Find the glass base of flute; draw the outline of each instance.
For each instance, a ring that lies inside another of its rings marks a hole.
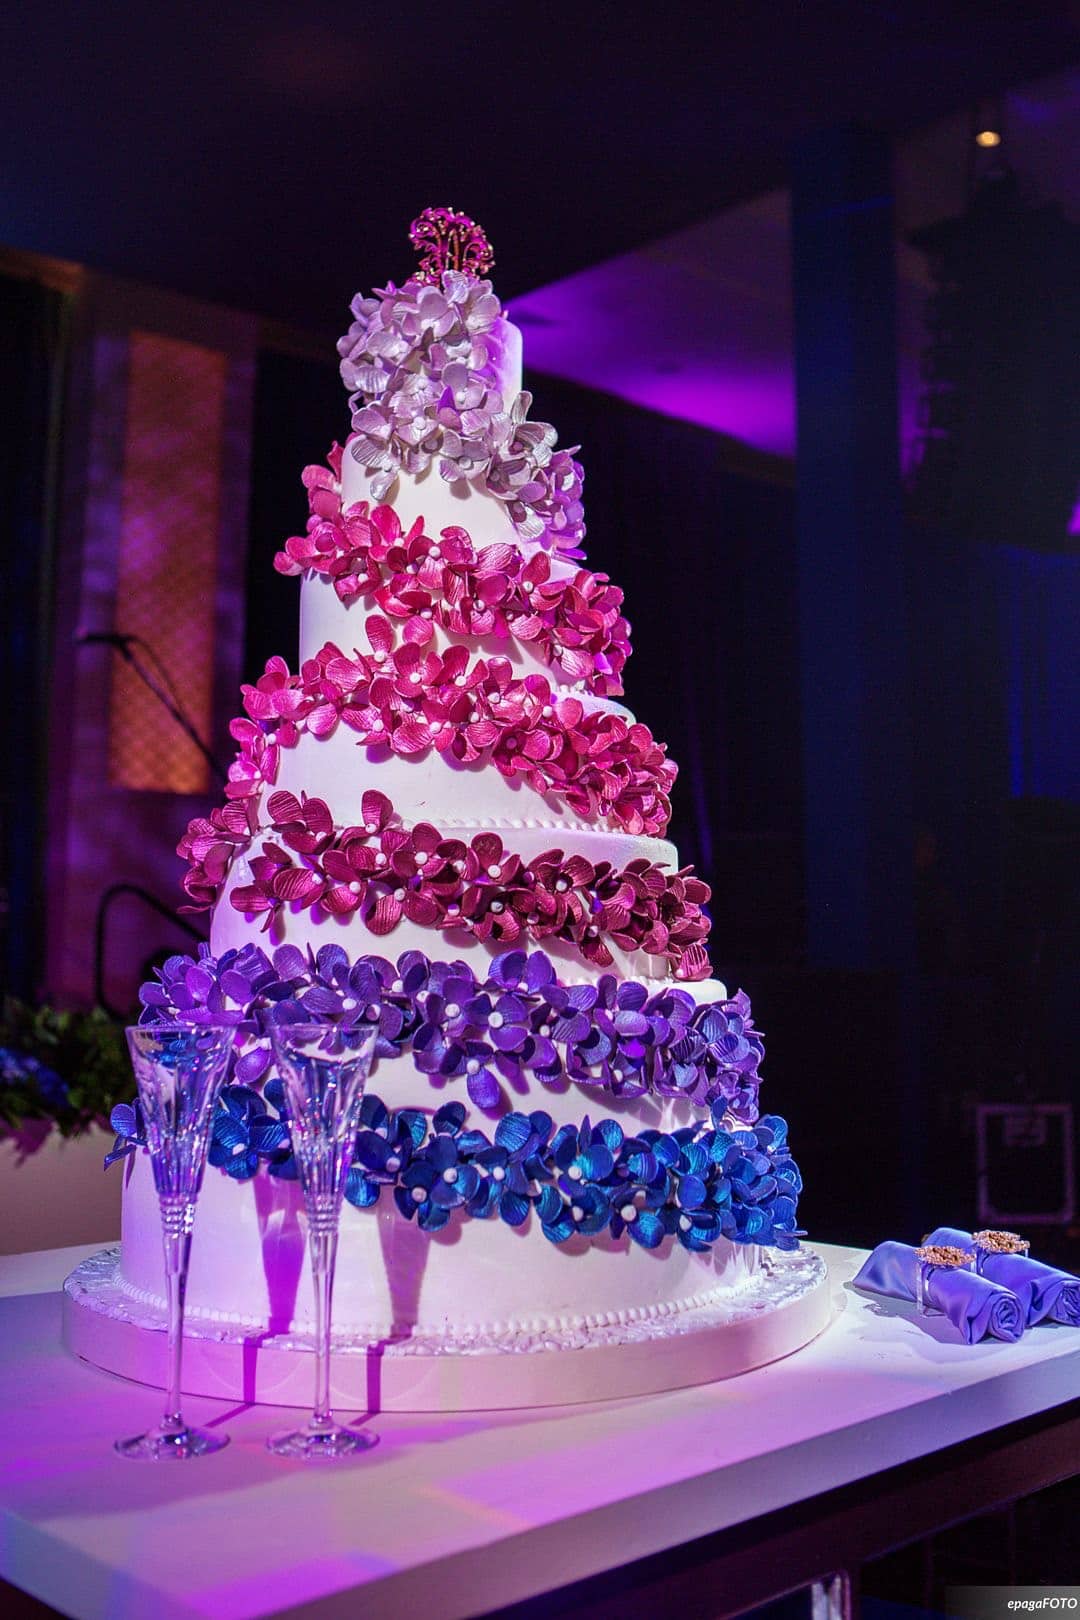
[[[315,1394],[312,1418],[302,1427],[273,1434],[266,1445],[276,1455],[309,1462],[332,1461],[365,1452],[377,1443],[376,1434],[336,1421],[331,1404],[331,1316],[340,1215],[346,1174],[353,1156],[365,1083],[375,1051],[376,1027],[343,1028],[339,1026],[290,1024],[273,1028],[272,1043],[283,1085],[289,1129],[306,1211],[309,1255],[314,1292],[314,1340]]]
[[[337,1246],[337,1231],[317,1232],[309,1228],[309,1250],[311,1255],[316,1307],[315,1335],[316,1389],[313,1413],[307,1424],[299,1428],[277,1432],[267,1439],[267,1447],[273,1454],[307,1461],[334,1460],[368,1450],[377,1443],[377,1436],[367,1430],[337,1420],[332,1409],[330,1395],[330,1352],[329,1331],[332,1288]]]
[[[182,1460],[219,1451],[228,1444],[229,1435],[198,1428],[186,1422],[180,1413],[180,1345],[172,1337],[174,1322],[178,1334],[182,1332],[183,1309],[191,1238],[190,1219],[194,1212],[193,1205],[190,1210],[183,1209],[176,1211],[178,1231],[170,1233],[168,1213],[163,1209],[163,1227],[165,1234],[166,1278],[170,1327],[170,1338],[168,1348],[169,1373],[166,1394],[166,1412],[158,1426],[143,1434],[115,1442],[115,1450],[124,1457],[140,1460],[161,1461]]]
[[[317,1420],[313,1418],[305,1428],[291,1431],[282,1431],[271,1436],[267,1442],[267,1448],[276,1455],[303,1461],[332,1461],[351,1456],[370,1449],[377,1444],[377,1436],[366,1430],[340,1424],[331,1416],[324,1431],[318,1427]]]
[[[229,1444],[229,1437],[183,1423],[174,1431],[162,1425],[142,1435],[115,1443],[115,1450],[122,1456],[137,1460],[161,1461],[166,1460],[183,1460],[219,1451]]]

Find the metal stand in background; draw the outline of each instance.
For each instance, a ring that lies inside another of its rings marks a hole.
[[[154,695],[208,763],[215,776],[222,782],[227,781],[227,772],[201,737],[185,712],[167,669],[152,648],[142,637],[118,632],[83,632],[76,638],[81,645],[98,644],[108,646],[119,654]],[[122,895],[131,895],[200,943],[205,939],[204,933],[141,885],[120,881],[109,886],[99,899],[95,923],[94,966],[95,999],[111,1016],[123,1020],[131,1009],[118,1009],[109,1002],[105,984],[106,932],[109,913],[113,902]],[[140,647],[153,667],[147,667],[136,651]]]
[[[203,756],[220,782],[227,782],[227,772],[201,737],[185,712],[166,669],[151,646],[141,636],[115,632],[86,632],[76,638],[81,645],[101,644],[109,646],[120,655],[158,700]],[[155,668],[147,668],[134,648],[141,648]]]
[[[199,942],[205,941],[205,934],[150,891],[137,884],[126,882],[117,882],[106,888],[99,901],[95,920],[94,975],[96,1003],[113,1017],[121,1021],[128,1017],[130,1008],[118,1009],[109,1002],[105,985],[106,938],[108,916],[113,902],[122,895],[134,896],[158,914]]]

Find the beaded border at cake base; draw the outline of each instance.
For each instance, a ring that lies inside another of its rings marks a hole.
[[[805,1246],[794,1253],[765,1252],[753,1277],[726,1297],[662,1317],[641,1319],[617,1326],[453,1340],[415,1337],[349,1344],[335,1339],[331,1396],[341,1410],[455,1411],[520,1409],[625,1398],[725,1379],[791,1354],[819,1335],[832,1319],[831,1296],[825,1262]],[[64,1284],[64,1340],[72,1353],[122,1376],[155,1386],[163,1381],[166,1345],[163,1317],[145,1302],[137,1304],[116,1285],[120,1250],[112,1248],[83,1262]],[[311,1374],[307,1343],[196,1318],[185,1339],[185,1392],[273,1405],[303,1405],[308,1398]]]

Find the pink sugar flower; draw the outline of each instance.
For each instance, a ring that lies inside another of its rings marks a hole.
[[[257,816],[252,799],[241,799],[214,809],[209,818],[198,817],[191,820],[177,847],[177,854],[190,862],[182,884],[193,903],[184,910],[195,911],[210,909],[225,880],[230,863],[236,851],[248,844],[257,826]]]
[[[230,723],[230,733],[240,744],[240,752],[229,768],[226,792],[230,799],[246,798],[258,792],[264,784],[271,784],[276,781],[279,759],[279,746],[275,736],[267,736],[255,722],[245,718],[238,718]]]
[[[264,930],[269,929],[282,905],[297,905],[305,909],[315,903],[328,885],[322,874],[305,867],[296,866],[287,852],[271,842],[264,841],[261,854],[251,859],[252,883],[233,890],[230,899],[234,908],[246,914],[266,914]]]
[[[273,826],[288,847],[302,854],[315,855],[325,849],[333,836],[334,826],[329,808],[323,799],[309,798],[305,793],[300,800],[290,792],[278,791],[269,796],[267,810]]]

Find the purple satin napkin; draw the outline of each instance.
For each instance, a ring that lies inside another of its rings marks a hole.
[[[1043,1320],[1051,1320],[1075,1327],[1080,1326],[1080,1278],[1020,1254],[987,1254],[982,1263],[982,1275],[1010,1290],[1018,1297],[1025,1312],[1026,1323],[1029,1327]],[[971,1233],[947,1227],[940,1227],[930,1234],[926,1242],[972,1247]]]
[[[989,1335],[1007,1342],[1014,1342],[1020,1338],[1025,1325],[1023,1307],[1015,1294],[997,1283],[967,1270],[947,1270],[931,1269],[927,1283],[927,1296],[931,1304],[945,1315],[970,1345]],[[892,1297],[914,1301],[916,1297],[916,1280],[919,1261],[914,1247],[897,1241],[889,1240],[877,1245],[854,1280],[855,1287]]]

